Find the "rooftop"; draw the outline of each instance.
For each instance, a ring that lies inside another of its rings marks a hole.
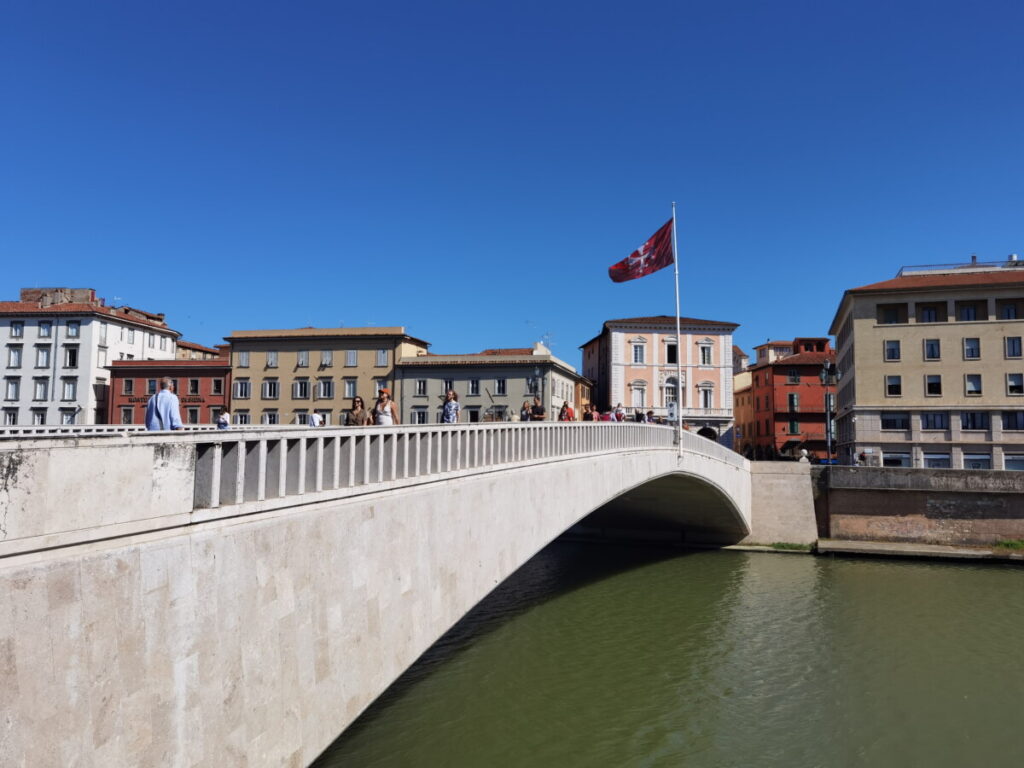
[[[403,327],[356,327],[320,328],[310,327],[290,329],[236,330],[229,336],[224,338],[227,342],[250,339],[271,339],[275,338],[288,339],[323,338],[384,337],[403,337],[408,340],[426,346],[430,346],[427,342],[408,335]]]

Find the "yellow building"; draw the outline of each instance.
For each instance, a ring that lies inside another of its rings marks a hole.
[[[840,462],[885,466],[984,469],[1024,469],[1024,263],[1013,257],[1000,263],[904,267],[894,279],[846,290],[829,331],[837,336],[837,365],[840,375],[837,392],[837,443]]]
[[[342,413],[351,406],[351,398],[358,394],[370,408],[380,388],[389,387],[395,400],[399,403],[401,383],[394,380],[395,360],[425,354],[429,344],[406,334],[404,327],[368,327],[364,328],[315,328],[236,331],[224,339],[231,344],[232,392],[230,409],[236,424],[306,424],[311,413],[323,415],[325,426],[343,423]]]

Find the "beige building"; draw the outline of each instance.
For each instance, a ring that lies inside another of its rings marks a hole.
[[[568,403],[578,420],[582,419],[583,407],[590,402],[591,382],[579,374],[574,367],[553,355],[550,349],[539,342],[528,348],[487,349],[479,353],[448,355],[420,355],[399,360],[397,378],[401,385],[401,394],[398,401],[404,421],[421,424],[439,422],[446,391],[452,389],[458,394],[462,413],[460,422],[518,421],[522,402],[532,402],[535,395],[540,397],[546,413],[546,420],[556,420],[563,403]]]
[[[904,267],[894,279],[846,290],[829,331],[837,336],[837,364],[840,376],[837,398],[837,438],[839,462],[887,466],[1024,470],[1024,360],[1021,341],[1024,336],[1024,264],[1012,256],[1006,262],[914,267]]]
[[[311,413],[320,413],[328,426],[342,423],[341,415],[351,406],[351,398],[358,394],[370,408],[380,387],[389,387],[396,402],[400,402],[402,382],[394,380],[396,360],[425,354],[429,344],[406,334],[404,327],[367,327],[363,328],[310,328],[236,331],[224,339],[231,344],[232,392],[230,409],[235,423],[306,424]]]

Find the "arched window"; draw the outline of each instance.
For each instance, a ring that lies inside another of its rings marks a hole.
[[[704,381],[697,385],[698,391],[698,401],[701,408],[706,409],[712,408],[714,403],[714,386],[712,382],[708,381]]]
[[[678,402],[678,383],[676,377],[669,377],[665,379],[663,391],[663,405],[668,408],[669,402]]]
[[[642,408],[646,406],[646,394],[647,382],[643,380],[635,380],[630,383],[631,399],[630,406],[636,408]]]

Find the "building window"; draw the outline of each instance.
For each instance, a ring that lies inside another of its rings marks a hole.
[[[127,378],[122,381],[122,394],[125,395],[129,395],[129,396],[134,394],[134,379]]]
[[[641,408],[645,407],[646,386],[645,382],[634,382],[631,386],[631,407],[637,408]]]
[[[789,369],[787,373],[787,384],[799,384],[800,380],[799,369]]]
[[[147,394],[152,395],[157,393],[157,379],[147,379]]]
[[[990,454],[984,454],[964,453],[964,469],[981,470],[987,470],[992,468]]]
[[[700,394],[701,407],[705,409],[713,408],[713,390],[709,388],[702,388],[699,390]]]
[[[24,321],[12,321],[10,327],[10,336],[13,338],[23,338],[24,334]]]
[[[907,308],[906,304],[892,304],[890,305],[878,305],[877,313],[877,319],[879,324],[899,324],[907,322]]]
[[[67,325],[67,336],[70,338],[78,338],[80,335],[80,321],[69,321]]]
[[[323,377],[317,380],[317,386],[316,399],[334,399],[334,383],[332,379],[328,377]]]
[[[1004,454],[1004,470],[1015,471],[1024,471],[1024,455],[1018,454]]]
[[[297,353],[297,366],[302,368],[309,367],[309,350],[299,350]]]
[[[929,396],[942,396],[942,379],[941,375],[925,375],[925,394]]]
[[[211,380],[211,395],[223,395],[223,390],[224,380],[219,378]]]
[[[795,393],[791,393],[787,395],[788,407],[789,412],[795,412],[799,411],[799,394]]]
[[[937,412],[921,412],[921,430],[947,430],[949,427],[949,416],[948,412],[935,411]]]
[[[329,410],[315,409],[314,413],[318,414],[322,417],[321,425],[326,427],[331,425],[332,412]]]
[[[930,306],[920,306],[918,310],[918,322],[923,323],[933,323],[938,322],[938,311],[936,307],[928,305]]]
[[[972,303],[958,303],[957,310],[957,317],[959,321],[974,321],[978,319],[978,315],[977,306]]]
[[[799,421],[795,420],[790,420],[788,426],[789,430],[789,434],[794,435],[800,434],[800,425]]]
[[[443,379],[443,392],[446,393],[455,389],[454,384],[454,379]]]
[[[236,424],[242,425],[246,425],[251,424],[251,416],[249,410],[240,410],[235,412],[234,416],[234,420]]]
[[[1017,431],[1024,430],[1024,411],[1002,411],[1002,428],[1005,430]]]
[[[665,380],[663,395],[663,406],[668,407],[670,403],[674,403],[678,401],[678,383],[676,377],[670,377]]]
[[[939,339],[924,339],[924,360],[936,360],[940,359],[940,351],[941,347]]]
[[[65,346],[64,351],[64,368],[78,368],[78,361],[79,349],[77,345],[72,345],[70,346]]]
[[[1004,337],[1005,356],[1008,358],[1020,358],[1022,355],[1021,337]]]
[[[388,349],[378,349],[376,353],[376,367],[386,367],[388,364]]]
[[[333,367],[333,350],[321,350],[321,358],[320,367]]]
[[[20,378],[5,378],[5,400],[20,400]]]
[[[466,409],[468,417],[468,423],[476,423],[480,422],[480,407],[470,407]]]
[[[190,378],[188,381],[188,395],[200,395],[200,380],[195,378]]]
[[[413,407],[411,414],[412,418],[411,420],[413,424],[428,424],[428,409],[425,407]]]
[[[678,347],[676,343],[668,343],[666,346],[666,364],[675,365],[678,363]]]
[[[946,453],[923,453],[924,468],[937,469],[947,469],[951,468],[950,454]]]
[[[262,399],[278,399],[280,390],[279,385],[279,381],[275,378],[263,380],[261,391]],[[271,423],[269,422],[264,421],[264,423]],[[276,421],[272,423],[277,423]]]
[[[884,451],[882,458],[882,465],[885,467],[911,467],[911,459],[909,453],[899,452],[892,452]]]
[[[127,331],[127,342],[130,344],[134,344],[135,334],[135,330],[130,328]],[[69,335],[70,337],[70,332]]]
[[[50,364],[50,345],[41,345],[36,347],[36,368],[48,368]]]
[[[961,428],[965,430],[987,430],[990,426],[990,414],[986,411],[961,411]]]
[[[250,355],[249,351],[238,351],[238,366],[241,368],[248,368],[250,365]]]
[[[427,379],[416,379],[415,382],[415,396],[427,396]]]
[[[504,378],[499,378],[495,380],[495,391],[496,395],[507,395],[507,380]]]
[[[48,321],[41,321],[39,324],[39,338],[50,338],[52,334],[52,322]],[[106,324],[101,322],[101,336],[100,343],[105,345],[105,332]]]
[[[12,368],[20,368],[22,364],[22,345],[8,345],[8,352],[7,367]]]
[[[45,425],[46,423],[46,409],[33,409],[31,413],[32,415],[32,424],[36,426]]]
[[[980,359],[980,339],[976,338],[964,338],[963,342],[964,348],[964,359]]]
[[[908,413],[904,412],[886,412],[881,414],[881,430],[905,430],[909,429],[910,418]]]
[[[643,365],[645,362],[645,358],[644,345],[640,344],[632,344],[632,362],[636,365]]]
[[[353,378],[346,378],[344,381],[344,398],[349,399],[353,398],[357,396],[357,379]]]
[[[73,401],[77,399],[77,378],[66,378],[62,380],[62,392],[61,399],[65,401]]]
[[[884,343],[884,359],[888,361],[897,361],[901,359],[900,340],[886,340]]]
[[[898,397],[902,395],[902,391],[901,376],[897,375],[885,376],[886,396],[893,397]]]
[[[188,424],[192,424],[194,425],[199,423],[200,415],[200,408],[196,407],[188,407],[186,410],[186,420]]]
[[[480,379],[469,379],[469,395],[479,396],[480,392]]]
[[[982,393],[982,379],[981,374],[965,374],[965,395],[970,396],[980,396]]]
[[[277,410],[264,410],[262,414],[262,423],[268,425],[275,425],[279,424],[279,415]]]
[[[1009,373],[1007,376],[1007,395],[1020,395],[1024,394],[1024,374],[1020,373]]]
[[[167,345],[167,338],[163,336],[159,336],[159,347],[161,351],[166,351]]]
[[[18,413],[17,409],[8,408],[3,410],[3,426],[17,426]]]
[[[699,347],[700,365],[708,366],[712,364],[712,348],[708,345],[702,345]]]
[[[357,366],[358,355],[358,351],[353,349],[354,350],[347,350],[346,352],[345,367],[353,367]]]
[[[233,396],[238,399],[249,399],[251,396],[251,381],[247,378],[239,378],[234,381],[233,386],[234,393]]]
[[[310,395],[310,383],[308,378],[298,378],[293,382],[292,391],[292,397],[295,399],[309,399]]]
[[[278,368],[278,351],[266,351],[266,368]]]
[[[42,379],[33,379],[34,390],[33,393],[33,399],[37,401],[44,401],[48,398],[49,380],[42,377]]]
[[[147,341],[149,349],[155,348],[155,334],[151,333],[147,333]]]

